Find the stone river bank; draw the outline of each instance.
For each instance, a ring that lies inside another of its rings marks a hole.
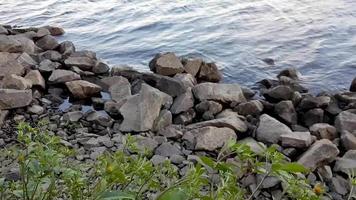
[[[296,161],[313,170],[307,177],[312,185],[323,179],[326,184],[330,199],[345,199],[349,191],[347,172],[356,167],[356,79],[350,81],[350,91],[341,91],[336,94],[321,93],[316,96],[308,93],[308,89],[301,85],[299,80],[300,74],[293,68],[283,70],[274,80],[265,79],[260,82],[260,91],[254,91],[236,84],[218,83],[222,77],[216,65],[199,59],[181,59],[173,53],[158,54],[148,65],[153,73],[141,73],[126,66],[110,67],[99,59],[93,51],[77,50],[72,42],[66,41],[59,43],[55,37],[64,33],[61,28],[53,27],[18,29],[7,26],[0,26],[0,126],[0,148],[11,146],[15,141],[16,124],[22,120],[34,124],[41,120],[49,121],[48,129],[54,134],[60,136],[63,144],[78,150],[77,161],[90,162],[106,151],[114,151],[122,146],[122,137],[129,132],[136,138],[140,148],[152,150],[151,161],[156,164],[168,159],[180,169],[183,175],[189,163],[194,161],[197,155],[215,156],[217,151],[227,140],[232,139],[248,145],[256,152],[263,151],[263,146],[278,144],[280,151],[292,161]],[[282,190],[279,181],[270,176],[257,199],[271,199]],[[17,169],[15,164],[8,160],[1,160],[1,172],[9,179],[16,178]],[[252,189],[256,187],[258,177],[252,176],[244,185]]]

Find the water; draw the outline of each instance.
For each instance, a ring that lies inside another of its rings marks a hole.
[[[303,75],[302,79],[305,85],[315,91],[329,91],[348,88],[352,80],[356,75],[356,0],[223,0],[188,0],[182,1],[152,0],[0,0],[0,23],[24,26],[60,25],[68,32],[59,40],[69,40],[74,42],[79,49],[89,49],[97,52],[99,56],[112,65],[128,64],[140,70],[148,70],[148,63],[155,53],[165,51],[172,51],[181,56],[196,56],[217,62],[219,68],[223,70],[224,82],[237,82],[243,85],[252,86],[258,81],[265,78],[273,78],[281,69],[292,66],[298,68]],[[265,58],[273,58],[276,62],[275,66],[268,65],[261,60]]]

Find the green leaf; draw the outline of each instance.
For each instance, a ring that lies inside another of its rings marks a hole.
[[[215,164],[216,164],[211,158],[204,156],[200,157],[200,158],[203,163],[204,164],[212,168],[215,168]]]
[[[293,162],[295,163],[278,164],[274,164],[272,165],[272,169],[275,171],[281,171],[279,170],[285,171],[291,173],[296,173],[301,172],[299,173],[304,173],[308,172],[308,169],[306,168],[302,165],[298,163],[297,163]]]
[[[188,195],[180,188],[173,188],[175,189],[171,189],[164,193],[160,195],[157,199],[158,200],[184,200],[188,199]]]
[[[99,198],[99,200],[135,200],[135,196],[129,193],[120,191],[110,191],[103,193]]]

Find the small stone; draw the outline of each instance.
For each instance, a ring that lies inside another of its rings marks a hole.
[[[64,70],[58,69],[59,70],[54,70],[51,75],[47,80],[54,84],[62,83],[66,83],[72,81],[79,80],[81,79],[80,75],[77,74],[73,72],[68,70]]]
[[[18,41],[12,38],[5,35],[0,35],[0,52],[5,52],[14,53],[21,52],[23,49],[22,44]]]
[[[264,107],[263,106],[261,102],[257,100],[251,100],[251,101],[243,103],[241,103],[236,107],[233,109],[236,111],[240,114],[245,116],[250,115],[257,116],[262,112]]]
[[[124,99],[130,96],[131,96],[131,85],[127,79],[123,77],[119,77],[120,79],[112,85],[109,88],[109,92],[113,101],[119,102]]]
[[[286,69],[281,71],[277,76],[278,78],[282,76],[285,76],[290,78],[294,80],[298,80],[299,79],[299,75],[300,73],[294,68],[288,68]]]
[[[314,170],[318,167],[322,166],[328,163],[333,161],[339,153],[339,151],[337,147],[331,141],[326,139],[322,139],[322,140],[317,141],[305,152],[302,155],[297,162],[312,170]]]
[[[104,112],[93,111],[89,113],[88,113],[86,117],[86,120],[90,122],[93,122],[102,126],[107,127],[112,127],[114,121],[113,120],[109,115]]]
[[[50,33],[52,36],[56,36],[63,35],[65,33],[64,29],[60,27],[50,26],[44,26],[43,28],[47,29]]]
[[[355,173],[356,171],[356,150],[348,150],[343,156],[342,158],[337,158],[335,163],[334,170],[334,171],[338,172],[342,172],[346,174]]]
[[[180,155],[171,155],[170,158],[171,163],[178,165],[184,162],[185,160],[184,156]]]
[[[88,71],[92,70],[92,69],[96,64],[96,60],[95,60],[92,58],[85,56],[74,56],[73,52],[70,57],[67,58],[64,62],[66,66],[71,67],[75,66],[80,68],[82,70]]]
[[[74,80],[76,81],[67,82],[65,83],[67,87],[71,93],[75,98],[82,99],[90,98],[91,97],[100,94],[101,88],[101,87],[95,84],[91,83],[87,81],[81,80]]]
[[[310,132],[292,132],[292,134],[287,134],[281,135],[281,140],[283,148],[284,147],[305,148],[310,146],[312,143],[312,138]]]
[[[336,176],[331,179],[331,187],[330,189],[338,193],[338,194],[345,195],[348,193],[349,189],[349,182],[345,179],[340,176]]]
[[[36,45],[42,49],[45,50],[52,50],[58,47],[58,45],[59,45],[57,40],[52,36],[48,35],[45,36],[36,41]]]
[[[149,62],[150,69],[155,72],[162,75],[169,76],[174,75],[178,73],[182,73],[184,70],[184,68],[182,64],[179,59],[174,53],[169,52],[167,53],[161,54],[157,54],[153,60]]]
[[[153,156],[150,160],[154,166],[157,166],[163,164],[167,159],[168,161],[168,158],[164,156],[158,155],[153,155]]]
[[[162,144],[156,148],[155,153],[157,155],[166,156],[164,157],[169,157],[173,155],[182,155],[182,152],[175,146],[167,142]]]
[[[63,116],[63,120],[65,121],[76,122],[80,120],[83,116],[83,113],[80,111],[72,111],[74,112],[69,112],[64,114]]]
[[[61,64],[57,62],[53,62],[47,59],[46,59],[42,61],[41,61],[39,65],[39,68],[38,68],[40,72],[49,73],[55,70],[61,66]]]
[[[44,113],[44,108],[38,105],[32,105],[30,108],[29,106],[27,110],[30,114],[34,114],[39,115],[43,113]]]
[[[243,144],[249,146],[252,151],[257,154],[263,154],[265,151],[267,147],[262,143],[257,141],[251,137],[249,137],[238,141],[238,144]]]
[[[23,90],[5,89],[0,89],[0,110],[4,110],[16,108],[24,107],[29,105],[32,101],[32,91],[30,90]]]
[[[169,139],[177,139],[182,137],[183,135],[183,133],[180,127],[181,126],[175,125],[172,125],[168,126],[159,130],[158,133],[158,135],[161,135]]]
[[[315,124],[314,124],[309,128],[312,135],[316,136],[319,139],[327,139],[332,140],[338,137],[338,134],[335,127],[330,125],[326,123],[317,123]]]
[[[196,114],[194,110],[194,109],[190,108],[192,109],[190,109],[185,112],[181,113],[177,116],[174,118],[173,123],[176,124],[187,125],[191,123],[196,116]]]
[[[202,101],[202,102],[196,105],[195,107],[198,113],[203,113],[202,117],[206,120],[214,119],[214,115],[222,111],[222,105],[216,102],[212,101]]]

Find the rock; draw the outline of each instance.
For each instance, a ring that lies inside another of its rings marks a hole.
[[[45,50],[51,50],[56,49],[59,45],[58,41],[52,36],[48,35],[45,36],[36,41],[36,45],[42,49]]]
[[[186,73],[182,74],[176,74],[173,78],[179,81],[181,81],[186,88],[190,88],[194,87],[197,83],[195,78],[190,74],[185,74]]]
[[[97,84],[101,86],[103,90],[103,91],[108,92],[110,87],[117,84],[121,85],[121,84],[125,85],[130,82],[124,77],[122,76],[108,76],[110,77],[105,77],[99,80]]]
[[[11,35],[7,37],[14,39],[20,43],[22,47],[22,51],[20,52],[25,52],[29,54],[34,54],[38,51],[40,50],[35,44],[32,39],[31,39],[27,37],[22,36],[24,35]]]
[[[215,82],[219,82],[222,78],[222,76],[215,63],[204,63],[204,61],[202,65],[201,65],[198,77],[199,82],[200,81]]]
[[[315,142],[307,151],[302,154],[298,161],[298,162],[306,167],[311,169],[313,171],[318,167],[322,166],[329,163],[333,161],[339,153],[339,151],[335,144],[333,144],[330,140],[324,139]]]
[[[220,101],[224,103],[234,102],[237,103],[241,103],[246,101],[246,100],[240,87],[238,84],[226,84],[206,83],[202,83],[197,85],[192,90],[195,97],[201,101],[205,100],[209,100]]]
[[[280,86],[277,86],[267,90],[263,95],[265,96],[265,98],[269,100],[274,102],[278,102],[284,100],[291,100],[293,96],[294,92],[289,86],[282,85],[278,85]]]
[[[218,128],[225,127],[229,128],[239,133],[243,133],[247,131],[247,127],[246,123],[237,117],[233,116],[228,117],[216,119],[200,122],[188,125],[186,128],[189,130],[196,129],[209,126],[220,127]]]
[[[292,134],[287,134],[281,135],[281,142],[283,147],[289,147],[300,148],[304,148],[309,147],[312,143],[312,138],[310,132],[292,132]]]
[[[38,28],[38,30],[36,32],[36,38],[40,38],[46,36],[46,35],[50,35],[51,34],[48,29],[42,28]]]
[[[41,115],[43,112],[44,114],[44,108],[38,105],[33,105],[30,107],[29,106],[27,110],[30,114]]]
[[[14,74],[7,76],[3,79],[3,88],[8,89],[13,89],[22,90],[31,89],[32,87],[32,82],[20,76],[18,76]]]
[[[274,59],[270,58],[266,58],[262,59],[262,61],[269,65],[275,65],[275,63]]]
[[[20,76],[24,74],[25,73],[25,69],[24,65],[20,64],[19,58],[19,54],[10,53],[4,52],[0,52],[0,78],[5,77],[12,74],[15,74]]]
[[[275,113],[285,122],[290,125],[291,125],[297,124],[298,117],[293,104],[292,101],[286,100],[288,101],[282,101],[276,104],[274,108],[275,109]]]
[[[170,110],[171,110],[172,114],[178,114],[182,112],[186,112],[187,111],[194,106],[194,99],[193,94],[191,88],[188,88],[186,92],[176,97],[173,102],[172,106]]]
[[[168,126],[163,128],[158,131],[158,135],[161,135],[169,139],[177,139],[182,137],[183,135],[183,133],[180,127],[181,126],[175,125],[170,125]]]
[[[319,108],[314,108],[316,109],[312,109],[305,113],[303,117],[304,123],[307,127],[313,126],[311,125],[318,123],[322,123],[324,118],[324,110],[323,110]]]
[[[112,127],[113,123],[113,119],[106,113],[101,111],[101,112],[96,111],[92,111],[88,113],[86,117],[86,120],[90,122],[93,122],[102,126],[107,127]]]
[[[257,154],[263,154],[266,150],[267,147],[262,143],[257,141],[251,137],[249,137],[238,141],[237,143],[239,144],[243,144],[249,146],[252,151]]]
[[[123,77],[118,77],[117,81],[115,81],[115,83],[109,87],[109,92],[113,101],[119,102],[123,99],[130,96],[131,94],[131,85],[127,79]]]
[[[54,84],[63,83],[71,82],[72,81],[79,80],[81,79],[80,75],[77,74],[73,72],[68,70],[64,70],[58,69],[59,70],[54,70],[51,75],[48,79],[48,81]]]
[[[194,77],[198,74],[199,71],[203,61],[200,59],[185,59],[181,62],[183,62],[184,68],[186,72],[190,74]]]
[[[354,78],[351,84],[350,89],[351,92],[356,92],[356,78]]]
[[[329,106],[331,99],[330,97],[326,96],[312,97],[314,96],[305,96],[307,97],[303,98],[298,106],[300,108],[303,110],[307,110],[315,108],[325,108]]]
[[[174,53],[169,52],[167,53],[161,54],[157,54],[155,57],[149,64],[151,70],[161,75],[169,76],[174,75],[178,73],[182,73],[184,70],[184,68],[182,64],[179,59]]]
[[[110,69],[108,65],[103,62],[97,62],[92,69],[92,71],[96,74],[103,74],[108,73]]]
[[[335,126],[336,128],[339,132],[348,131],[351,133],[355,130],[356,130],[356,109],[350,109],[352,110],[347,110],[342,112],[336,117],[335,122]]]
[[[96,61],[92,58],[85,56],[73,56],[73,54],[71,54],[71,56],[66,59],[65,60],[64,62],[66,66],[71,67],[76,66],[80,68],[82,70],[90,71],[96,65]]]
[[[32,84],[32,86],[38,86],[42,88],[43,89],[47,88],[46,87],[45,81],[43,77],[39,71],[37,70],[32,70],[28,72],[24,78],[27,80],[29,80]]]
[[[157,155],[153,155],[153,156],[150,160],[154,166],[158,166],[163,164],[164,163],[168,160],[168,158],[163,156]]]
[[[5,110],[10,109],[23,107],[27,106],[31,103],[32,99],[32,91],[30,90],[24,90],[4,89],[0,89],[0,110]]]
[[[51,50],[49,50],[39,54],[38,57],[40,61],[46,60],[47,59],[51,61],[58,62],[60,62],[62,59],[62,55],[57,51]]]
[[[154,121],[153,128],[151,129],[155,132],[156,132],[172,124],[172,113],[170,111],[166,110],[162,110],[159,115]]]
[[[299,78],[300,73],[294,68],[288,68],[286,69],[281,71],[277,76],[279,79],[281,76],[285,76],[290,78],[294,80],[298,80]]]
[[[39,65],[39,68],[38,68],[40,72],[49,73],[55,70],[61,66],[61,64],[57,62],[53,62],[47,59],[42,61],[41,61]]]
[[[245,116],[250,115],[257,116],[262,112],[264,107],[263,106],[261,102],[257,100],[251,100],[251,101],[243,103],[241,103],[236,107],[233,109],[236,111],[240,114]]]
[[[180,114],[174,118],[173,123],[176,124],[186,125],[191,123],[196,116],[196,114],[193,108],[192,108],[187,111]]]
[[[285,134],[292,134],[292,132],[289,127],[270,116],[266,114],[264,114],[259,117],[260,122],[256,131],[257,140],[266,143],[270,143],[274,144],[279,142],[280,141],[280,137]]]
[[[60,27],[50,26],[44,26],[43,28],[47,29],[50,33],[52,36],[56,36],[63,35],[65,33],[64,29]]]
[[[7,110],[0,110],[0,129],[2,127],[5,121],[9,114],[9,111]]]
[[[356,136],[347,131],[343,131],[341,135],[341,142],[343,147],[347,150],[356,150]]]
[[[5,35],[0,35],[0,52],[6,52],[13,53],[22,52],[23,50],[22,44],[18,41],[12,38]]]
[[[157,155],[166,156],[164,157],[169,157],[175,155],[182,155],[182,152],[175,146],[167,142],[163,143],[159,146],[156,148],[155,153]]]
[[[28,54],[24,52],[25,53],[20,54],[16,59],[17,63],[19,64],[26,69],[29,70],[37,67],[38,63]]]
[[[111,116],[119,116],[119,110],[121,107],[125,102],[123,101],[119,103],[117,103],[113,101],[108,101],[106,102],[105,102],[104,106],[104,110]]]
[[[72,111],[74,112],[69,112],[64,114],[63,116],[63,120],[69,122],[76,122],[80,120],[83,116],[83,113],[80,111]]]
[[[60,43],[59,47],[59,51],[62,55],[67,56],[68,56],[75,52],[75,47],[73,43],[69,41],[65,41],[61,43]]]
[[[348,194],[349,190],[349,181],[348,181],[340,176],[336,176],[331,179],[330,189],[341,195],[345,195]]]
[[[137,132],[146,131],[152,129],[154,121],[159,115],[162,106],[167,104],[167,102],[172,102],[172,97],[146,84],[142,84],[140,93],[132,96],[124,103],[120,109],[120,113],[122,114],[124,119],[120,127],[120,130],[126,132],[134,131]]]
[[[348,150],[341,158],[337,158],[335,163],[334,170],[336,172],[342,172],[346,174],[349,174],[356,171],[356,150]]]
[[[65,83],[67,87],[73,96],[74,97],[80,99],[91,98],[89,97],[95,96],[99,94],[101,90],[101,87],[95,84],[91,83],[87,81],[81,80],[77,80],[75,81],[67,82]]]
[[[262,183],[261,188],[266,189],[274,187],[279,184],[280,184],[281,180],[276,177],[272,176],[267,176],[265,180]],[[259,183],[262,181],[263,177],[266,174],[259,174],[257,175],[256,176],[256,182]]]
[[[226,109],[224,110],[217,115],[216,114],[216,119],[228,117],[236,117],[241,119],[245,118],[244,117],[240,115],[236,112],[232,111],[234,110],[228,109]]]
[[[124,68],[112,68],[112,72],[111,72],[113,76],[122,76],[126,78],[130,81],[132,82],[135,80],[141,80],[145,82],[153,87],[158,89],[163,92],[164,92],[173,97],[175,97],[186,92],[186,89],[183,83],[171,77],[164,76],[156,74],[148,73],[141,73],[130,69]]]
[[[354,103],[355,105],[356,101],[356,92],[344,92],[342,93],[336,94],[335,97],[341,102],[349,104]]]
[[[141,152],[147,151],[152,152],[155,150],[158,145],[158,142],[155,140],[151,138],[145,137],[138,135],[134,136],[132,137],[134,137],[137,144],[137,146]]]
[[[338,135],[335,127],[330,125],[326,123],[317,123],[315,124],[314,124],[309,128],[312,135],[316,136],[319,139],[326,139],[333,140],[338,137]]]
[[[203,113],[202,118],[206,120],[214,119],[214,115],[222,111],[222,105],[216,102],[212,101],[202,101],[202,102],[196,105],[195,107],[198,113]]]
[[[8,34],[8,30],[2,26],[0,26],[0,35],[7,35]]]
[[[195,135],[196,141],[195,150],[202,150],[213,151],[217,149],[222,147],[224,144],[230,140],[236,140],[236,136],[235,131],[229,128],[220,128],[209,126],[206,127],[204,127],[191,130],[190,132],[194,137]]]

